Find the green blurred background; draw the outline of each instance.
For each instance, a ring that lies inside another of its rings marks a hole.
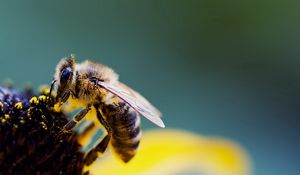
[[[245,147],[251,155],[254,166],[254,174],[265,175],[297,174],[300,170],[300,122],[299,118],[300,112],[299,94],[300,84],[299,60],[300,52],[300,1],[292,0],[281,1],[273,0],[246,1],[242,0],[201,0],[177,1],[173,0],[155,1],[120,1],[114,0],[108,1],[12,1],[0,2],[0,81],[10,77],[19,88],[29,81],[35,86],[42,84],[50,84],[56,63],[63,57],[75,52],[80,61],[88,58],[106,64],[113,68],[121,75],[120,79],[143,94],[162,111],[167,128],[181,128],[209,136],[222,136],[235,140]],[[155,128],[150,122],[143,120],[144,128]]]

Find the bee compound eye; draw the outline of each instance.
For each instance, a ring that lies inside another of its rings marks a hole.
[[[69,79],[72,75],[72,71],[70,67],[68,67],[64,69],[63,70],[61,74],[60,82],[62,83],[69,80]]]

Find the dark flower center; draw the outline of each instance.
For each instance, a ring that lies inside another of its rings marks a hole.
[[[63,113],[54,111],[54,97],[48,98],[45,93],[37,97],[29,90],[21,92],[6,88],[0,86],[0,175],[5,174],[70,174],[74,175],[83,173],[84,161],[84,153],[81,151],[81,147],[77,141],[78,137],[76,133],[61,134],[61,129],[68,121]]]

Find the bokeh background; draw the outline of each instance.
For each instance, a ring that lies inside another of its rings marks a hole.
[[[300,105],[299,100],[300,80],[300,48],[300,1],[292,0],[279,1],[275,0],[246,1],[240,0],[195,0],[185,1],[169,0],[141,1],[135,0],[121,1],[117,0],[105,1],[22,1],[0,1],[0,81],[10,77],[18,88],[29,82],[36,87],[41,84],[50,84],[56,63],[63,57],[75,52],[79,61],[91,59],[113,67],[121,76],[121,80],[143,94],[161,110],[167,127],[184,129],[208,136],[219,136],[233,139],[242,145],[250,153],[254,166],[254,175],[268,175],[297,174],[300,170]],[[155,128],[150,122],[143,120],[143,127],[148,128]]]

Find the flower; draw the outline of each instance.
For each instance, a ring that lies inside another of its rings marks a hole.
[[[135,157],[127,164],[121,162],[109,154],[95,162],[90,169],[91,174],[96,174],[100,172],[103,174],[114,174],[131,175],[136,174],[140,175],[161,174],[167,175],[176,174],[184,174],[188,172],[209,175],[249,175],[251,170],[249,157],[245,151],[239,146],[233,142],[222,138],[207,138],[188,132],[180,130],[156,130],[152,131],[144,132],[143,138],[141,142],[140,149]]]
[[[52,109],[54,104],[52,98],[48,99],[44,94],[35,97],[31,90],[26,90],[23,92],[19,92],[9,88],[0,87],[0,174],[82,174],[84,165],[84,153],[81,152],[81,147],[77,140],[77,133],[57,135],[60,133],[61,129],[67,122],[65,115],[61,112],[57,112]]]
[[[239,146],[231,141],[220,138],[210,138],[204,137],[180,130],[168,130],[164,129],[145,132],[142,138],[140,148],[135,157],[130,162],[125,164],[115,157],[108,151],[99,157],[94,163],[89,166],[85,166],[83,147],[91,142],[91,137],[85,139],[75,132],[71,133],[67,133],[61,132],[63,127],[68,121],[65,113],[55,109],[53,96],[48,97],[49,89],[43,89],[40,94],[36,95],[30,90],[26,90],[22,92],[15,91],[11,88],[0,87],[0,174],[95,174],[116,175],[120,174],[124,175],[139,174],[177,174],[189,172],[199,173],[213,175],[246,175],[250,174],[250,162],[247,153]]]

